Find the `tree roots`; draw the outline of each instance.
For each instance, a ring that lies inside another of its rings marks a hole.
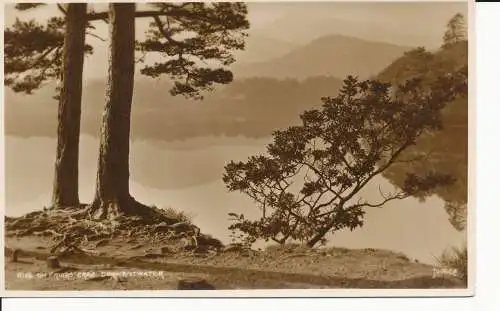
[[[50,252],[64,254],[71,253],[81,253],[95,256],[95,251],[83,247],[87,245],[100,243],[106,239],[119,239],[126,240],[139,239],[157,242],[164,242],[184,238],[205,238],[205,235],[200,235],[199,228],[168,217],[161,209],[154,207],[149,207],[141,205],[139,215],[115,215],[111,218],[95,219],[91,205],[84,208],[47,209],[30,213],[16,218],[6,216],[5,221],[6,236],[15,236],[19,237],[30,236],[46,237],[54,242]]]

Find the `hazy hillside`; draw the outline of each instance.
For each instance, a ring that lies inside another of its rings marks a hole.
[[[436,171],[454,176],[457,180],[453,186],[439,189],[436,193],[447,202],[459,205],[467,203],[467,166],[468,144],[468,98],[462,98],[448,104],[442,113],[443,119],[443,130],[426,135],[419,140],[415,146],[406,153],[407,157],[417,153],[429,155],[428,159],[419,165],[399,167],[390,170],[385,176],[397,184],[402,184],[404,177],[404,173],[413,171],[415,172]],[[382,80],[394,83],[400,83],[412,77],[421,76],[428,80],[438,75],[454,71],[467,64],[467,41],[439,51],[433,54],[421,51],[409,53],[396,61],[378,75]],[[453,218],[451,222],[458,226]],[[454,214],[450,209],[449,213]]]
[[[289,52],[293,49],[299,46],[299,44],[294,42],[290,42],[273,38],[268,37],[264,35],[251,35],[246,39],[245,46],[245,51],[235,51],[235,57],[238,63],[258,62],[265,61],[282,56]]]
[[[266,34],[269,36],[282,37],[299,42],[306,43],[322,37],[334,35],[342,35],[350,37],[358,38],[363,40],[385,42],[397,45],[411,45],[428,39],[428,35],[410,28],[395,28],[387,23],[379,23],[368,20],[363,21],[361,20],[353,21],[337,18],[330,18],[326,17],[313,20],[308,20],[300,23],[290,24],[288,17],[276,20],[272,29],[255,30],[255,34],[262,35]],[[287,34],[283,33],[286,28]]]
[[[234,72],[239,77],[250,77],[261,76],[281,79],[286,78],[304,79],[311,76],[324,75],[337,77],[342,79],[350,74],[366,78],[378,73],[410,48],[385,43],[368,41],[340,35],[329,35],[314,40],[307,44],[293,50],[282,57],[263,62],[258,62],[250,64],[238,64],[234,66]]]
[[[441,41],[441,35],[447,20],[454,14],[460,11],[467,19],[467,1],[425,2],[382,2],[378,1],[348,2],[317,1],[317,2],[252,3],[250,7],[257,6],[263,15],[273,21],[260,26],[254,23],[252,31],[253,34],[305,44],[317,38],[334,34],[340,34],[365,40],[383,42],[405,46],[424,46],[429,49],[439,48]],[[305,14],[306,9],[311,14]]]
[[[238,80],[229,85],[217,88],[214,93],[207,93],[204,101],[196,101],[171,96],[169,92],[170,85],[168,82],[142,78],[136,80],[134,94],[134,102],[132,110],[132,139],[151,139],[170,141],[195,137],[220,135],[231,136],[240,135],[253,138],[269,136],[273,130],[287,126],[299,120],[299,115],[302,111],[320,103],[320,97],[334,95],[342,84],[339,79],[331,77],[313,77],[301,82],[294,80],[278,80],[270,78],[255,78]],[[55,137],[57,117],[57,102],[52,99],[53,94],[49,86],[30,96],[6,91],[5,110],[5,130],[7,135],[24,136],[42,136]],[[84,89],[82,113],[82,132],[97,137],[104,101],[105,80],[100,80],[88,81]]]

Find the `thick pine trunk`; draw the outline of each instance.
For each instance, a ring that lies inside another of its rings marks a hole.
[[[82,92],[82,77],[84,57],[84,48],[86,21],[86,15],[87,3],[68,3],[66,21],[66,30],[63,52],[62,87],[59,99],[58,115],[57,144],[52,203],[54,207],[59,208],[72,207],[79,206],[78,183],[78,162],[80,127]]]
[[[109,5],[110,11],[110,54],[106,95],[104,111],[102,122],[95,198],[90,210],[95,218],[112,218],[122,214],[135,214],[135,202],[129,194],[129,155],[130,121],[134,79],[134,52],[135,30],[134,20],[135,8],[135,3],[113,3]]]

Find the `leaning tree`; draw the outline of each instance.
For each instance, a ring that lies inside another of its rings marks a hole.
[[[147,4],[152,11],[137,11],[134,3],[109,4],[109,13],[96,14],[95,18],[106,18],[110,24],[110,52],[108,82],[101,131],[97,178],[95,197],[89,211],[94,218],[107,219],[126,214],[141,214],[145,208],[130,195],[129,182],[130,125],[135,65],[134,60],[135,49],[144,54],[158,54],[163,61],[152,64],[145,62],[140,73],[154,78],[164,74],[175,80],[171,95],[182,95],[198,99],[202,98],[201,91],[213,89],[214,84],[226,84],[232,81],[233,75],[226,67],[235,61],[231,51],[244,48],[245,31],[249,26],[246,16],[247,9],[245,4],[233,2],[196,2],[192,3],[161,3]],[[134,22],[134,17],[148,17],[152,19],[145,39],[136,42]]]
[[[366,208],[382,207],[390,201],[399,200],[415,195],[423,196],[430,193],[434,188],[448,185],[454,181],[452,177],[434,172],[421,175],[408,174],[403,186],[390,192],[380,190],[380,200],[375,202],[364,199],[359,193],[368,183],[401,160],[400,155],[424,133],[441,127],[439,111],[467,86],[467,70],[463,69],[451,75],[441,77],[431,84],[424,84],[418,79],[410,80],[397,89],[375,80],[359,81],[350,75],[346,80],[338,96],[322,98],[323,107],[304,112],[301,116],[302,124],[274,132],[272,143],[268,145],[266,155],[251,156],[246,162],[231,162],[226,165],[223,180],[229,190],[242,192],[254,200],[262,212],[260,219],[250,220],[243,215],[232,214],[234,223],[228,229],[240,232],[250,244],[258,239],[273,240],[282,244],[289,240],[301,241],[312,247],[319,242],[325,242],[327,233],[347,228],[352,230],[362,225]],[[416,158],[403,161],[420,161]]]

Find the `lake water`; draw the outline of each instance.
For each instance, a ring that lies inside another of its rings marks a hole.
[[[228,193],[221,179],[225,163],[231,160],[245,160],[248,156],[264,151],[269,139],[225,138],[206,137],[171,143],[151,141],[133,141],[131,147],[131,194],[139,201],[161,207],[169,206],[184,211],[193,216],[194,223],[201,227],[203,232],[212,234],[225,242],[229,242],[228,212],[244,213],[249,218],[256,217],[258,213],[251,200],[241,193]],[[364,226],[352,232],[348,230],[339,232],[329,238],[329,245],[353,248],[381,248],[402,252],[411,258],[417,259],[422,262],[434,263],[434,258],[448,247],[458,245],[464,242],[466,237],[464,232],[458,232],[448,223],[448,217],[443,208],[443,201],[436,197],[431,197],[423,203],[411,198],[401,201],[394,201],[381,208],[369,210],[366,215]],[[6,202],[6,215],[17,216],[41,208],[50,203],[53,177],[53,167],[55,155],[55,139],[40,137],[23,138],[11,136],[5,136]],[[80,198],[82,202],[89,202],[93,197],[97,164],[98,140],[85,134],[81,139],[80,160]],[[369,185],[362,194],[365,198],[379,199],[378,185],[390,186],[388,182],[380,178]]]

